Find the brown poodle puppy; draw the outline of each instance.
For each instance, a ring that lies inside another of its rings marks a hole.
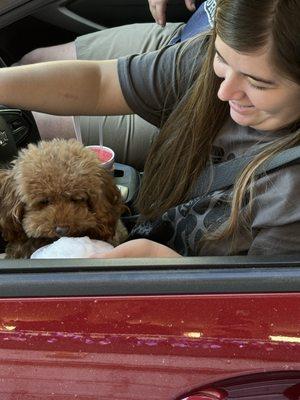
[[[120,192],[114,184],[112,176],[100,165],[96,154],[74,140],[62,140],[56,139],[48,142],[41,142],[37,145],[29,145],[27,149],[20,151],[19,156],[13,163],[12,169],[6,170],[0,170],[0,229],[4,238],[8,243],[6,250],[6,258],[29,258],[35,250],[64,236],[74,237],[85,236],[95,239],[107,241],[116,246],[127,238],[127,231],[120,221],[120,216],[126,207],[122,204]]]

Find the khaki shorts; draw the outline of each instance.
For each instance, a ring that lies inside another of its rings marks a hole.
[[[78,59],[97,60],[113,59],[132,54],[154,51],[168,44],[176,36],[177,36],[185,23],[168,23],[164,29],[154,23],[142,23],[140,24],[132,24],[109,29],[78,37],[75,42],[76,50]],[[80,124],[83,143],[86,145],[99,144],[99,133],[102,134],[104,145],[112,148],[115,152],[117,162],[123,163],[131,165],[142,171],[150,145],[158,132],[157,128],[136,115],[126,115],[124,116],[114,116],[94,117],[84,116],[80,117]]]

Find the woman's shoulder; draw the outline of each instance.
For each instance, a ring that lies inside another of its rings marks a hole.
[[[262,228],[266,227],[290,224],[300,221],[300,204],[299,200],[300,196],[300,161],[278,169],[259,178],[256,182],[254,189],[253,212],[253,228]]]
[[[127,103],[134,112],[149,122],[157,126],[161,125],[162,119],[167,117],[182,96],[187,92],[188,87],[190,87],[202,63],[203,56],[201,50],[203,38],[199,37],[182,43],[166,46],[156,51],[140,54],[132,55],[118,59],[118,75],[122,91]]]

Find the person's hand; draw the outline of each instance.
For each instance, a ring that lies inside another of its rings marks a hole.
[[[166,22],[166,11],[168,0],[148,0],[149,4],[150,11],[153,17],[156,22],[157,23],[162,26],[165,26]],[[195,0],[184,0],[186,5],[187,9],[191,11],[196,11]]]
[[[116,247],[112,250],[108,252],[101,254],[94,254],[89,258],[146,258],[150,257],[159,258],[159,257],[164,258],[169,257],[173,258],[177,257],[181,257],[180,255],[168,247],[152,241],[145,239],[136,239],[124,243]]]

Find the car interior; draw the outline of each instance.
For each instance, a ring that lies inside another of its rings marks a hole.
[[[140,22],[152,22],[153,18],[149,10],[147,0],[73,0],[68,1],[56,0],[5,0],[0,3],[0,25],[1,29],[0,46],[0,56],[6,65],[10,65],[18,60],[26,53],[35,48],[60,44],[73,40],[80,35],[115,26]],[[190,14],[181,0],[170,0],[168,5],[167,16],[168,21],[184,21],[188,19]]]
[[[115,26],[138,22],[152,22],[154,17],[150,14],[147,0],[11,0],[6,0],[0,2],[0,66],[9,66],[17,61],[26,53],[36,48],[60,44],[73,40],[80,35]],[[31,142],[36,142],[40,139],[37,128],[31,113],[27,111],[11,109],[3,105],[0,108],[1,124],[4,124],[8,134],[5,147],[0,147],[0,153],[1,165],[5,165],[16,155],[18,150]],[[126,204],[131,207],[140,183],[140,174],[129,166],[117,164],[115,174],[116,184],[128,187],[128,193],[125,200]],[[182,0],[170,0],[167,9],[167,21],[186,21],[190,15]],[[134,218],[129,217],[127,222],[129,227],[134,222]],[[299,261],[299,258],[292,256],[293,261]],[[4,246],[3,240],[1,246],[1,253],[3,252]]]
[[[116,26],[138,22],[153,22],[148,6],[148,2],[143,0],[125,1],[111,0],[39,1],[24,1],[3,1],[0,6],[0,24],[1,28],[0,45],[0,67],[9,66],[16,62],[26,53],[36,48],[66,43],[73,40],[80,35]],[[0,160],[2,166],[6,166],[16,156],[18,151],[30,143],[35,143],[40,140],[39,133],[32,114],[28,111],[12,109],[2,105],[0,111],[2,128],[7,132],[4,146],[0,147]],[[131,209],[138,190],[141,176],[139,172],[129,166],[116,163],[115,167],[114,176],[117,185],[122,188],[126,188],[126,192],[123,196],[124,203]],[[172,0],[169,5],[167,12],[168,21],[180,21],[189,19],[189,13],[181,0]],[[130,230],[136,219],[135,212],[130,215],[124,216],[124,222]],[[5,245],[1,238],[1,254]]]

